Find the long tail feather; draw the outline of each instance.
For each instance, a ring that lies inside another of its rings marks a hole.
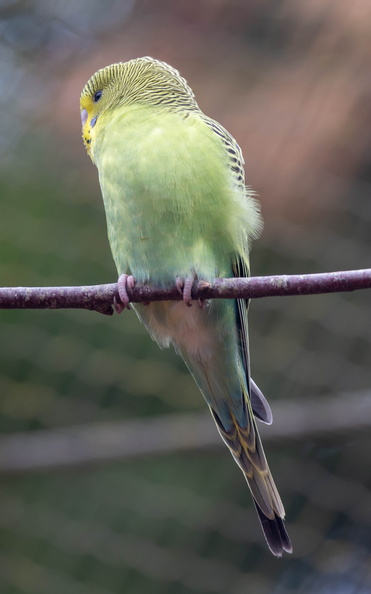
[[[231,413],[232,429],[226,430],[217,414],[210,408],[213,417],[222,438],[230,450],[231,454],[242,471],[250,489],[262,528],[268,545],[272,553],[279,558],[284,552],[292,553],[292,545],[284,524],[285,511],[279,494],[268,466],[256,424],[248,405],[247,416],[248,422],[247,427],[242,428]]]
[[[291,554],[293,550],[291,542],[285,527],[283,519],[275,514],[273,519],[268,518],[261,510],[254,500],[255,507],[268,545],[272,553],[277,557],[281,557],[284,551]]]

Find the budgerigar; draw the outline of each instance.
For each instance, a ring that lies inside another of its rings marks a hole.
[[[191,301],[192,285],[196,279],[211,281],[218,277],[245,276],[249,274],[249,244],[260,232],[261,220],[257,203],[245,185],[242,153],[236,141],[220,124],[206,116],[198,107],[192,91],[178,71],[166,63],[147,57],[108,66],[96,72],[86,84],[81,95],[81,115],[84,143],[91,158],[97,167],[106,212],[109,240],[119,276],[119,291],[123,305],[128,305],[127,288],[137,282],[159,287],[178,286],[184,300],[133,305],[136,314],[160,346],[172,345],[182,357],[207,402],[219,432],[246,479],[269,547],[274,555],[281,556],[283,551],[292,552],[292,546],[284,524],[284,508],[267,463],[254,417],[269,424],[272,420],[270,408],[265,398],[250,377],[247,320],[248,302],[243,299],[231,300]]]

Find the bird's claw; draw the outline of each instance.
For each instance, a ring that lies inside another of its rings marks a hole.
[[[115,296],[113,299],[113,307],[115,311],[117,314],[121,314],[125,307],[123,304],[118,302]]]
[[[187,278],[185,279],[177,276],[176,281],[176,286],[178,291],[182,296],[183,300],[188,307],[192,306],[191,300],[192,301],[191,295],[192,287],[194,282],[194,278]]]
[[[209,306],[209,300],[200,298],[198,298],[198,304],[200,309],[204,310],[208,308]]]
[[[176,277],[176,286],[178,291],[182,296],[185,303],[188,307],[192,307],[192,299],[191,295],[193,286],[197,277],[193,276],[189,278]],[[204,299],[198,298],[197,300],[198,304],[201,309],[207,309],[209,302]]]
[[[127,289],[132,290],[135,285],[135,280],[133,276],[126,274],[121,274],[117,282],[118,286],[118,291],[120,299],[122,303],[117,302],[116,298],[114,298],[114,307],[115,311],[119,314],[125,309],[131,309],[129,295],[128,297]]]

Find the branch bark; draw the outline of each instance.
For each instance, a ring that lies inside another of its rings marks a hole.
[[[277,296],[310,295],[337,292],[346,292],[363,289],[371,288],[371,268],[362,270],[342,271],[328,273],[272,276],[243,278],[217,278],[213,284],[203,281],[195,282],[192,292],[192,298],[212,299],[259,298]],[[112,315],[114,298],[120,303],[116,282],[102,285],[63,287],[16,287],[0,288],[0,309],[64,309],[69,308],[94,310],[105,315]],[[165,288],[156,288],[149,285],[141,285],[137,284],[132,291],[128,291],[130,300],[134,303],[169,300],[180,300],[181,297],[176,287]]]

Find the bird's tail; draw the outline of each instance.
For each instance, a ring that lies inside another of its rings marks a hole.
[[[261,525],[269,548],[275,556],[281,557],[284,551],[292,553],[292,545],[284,524],[285,511],[279,494],[268,466],[254,417],[247,399],[247,418],[248,422],[246,427],[241,427],[231,412],[232,427],[226,430],[216,412],[210,407],[211,412],[221,436],[244,475],[250,489]]]

